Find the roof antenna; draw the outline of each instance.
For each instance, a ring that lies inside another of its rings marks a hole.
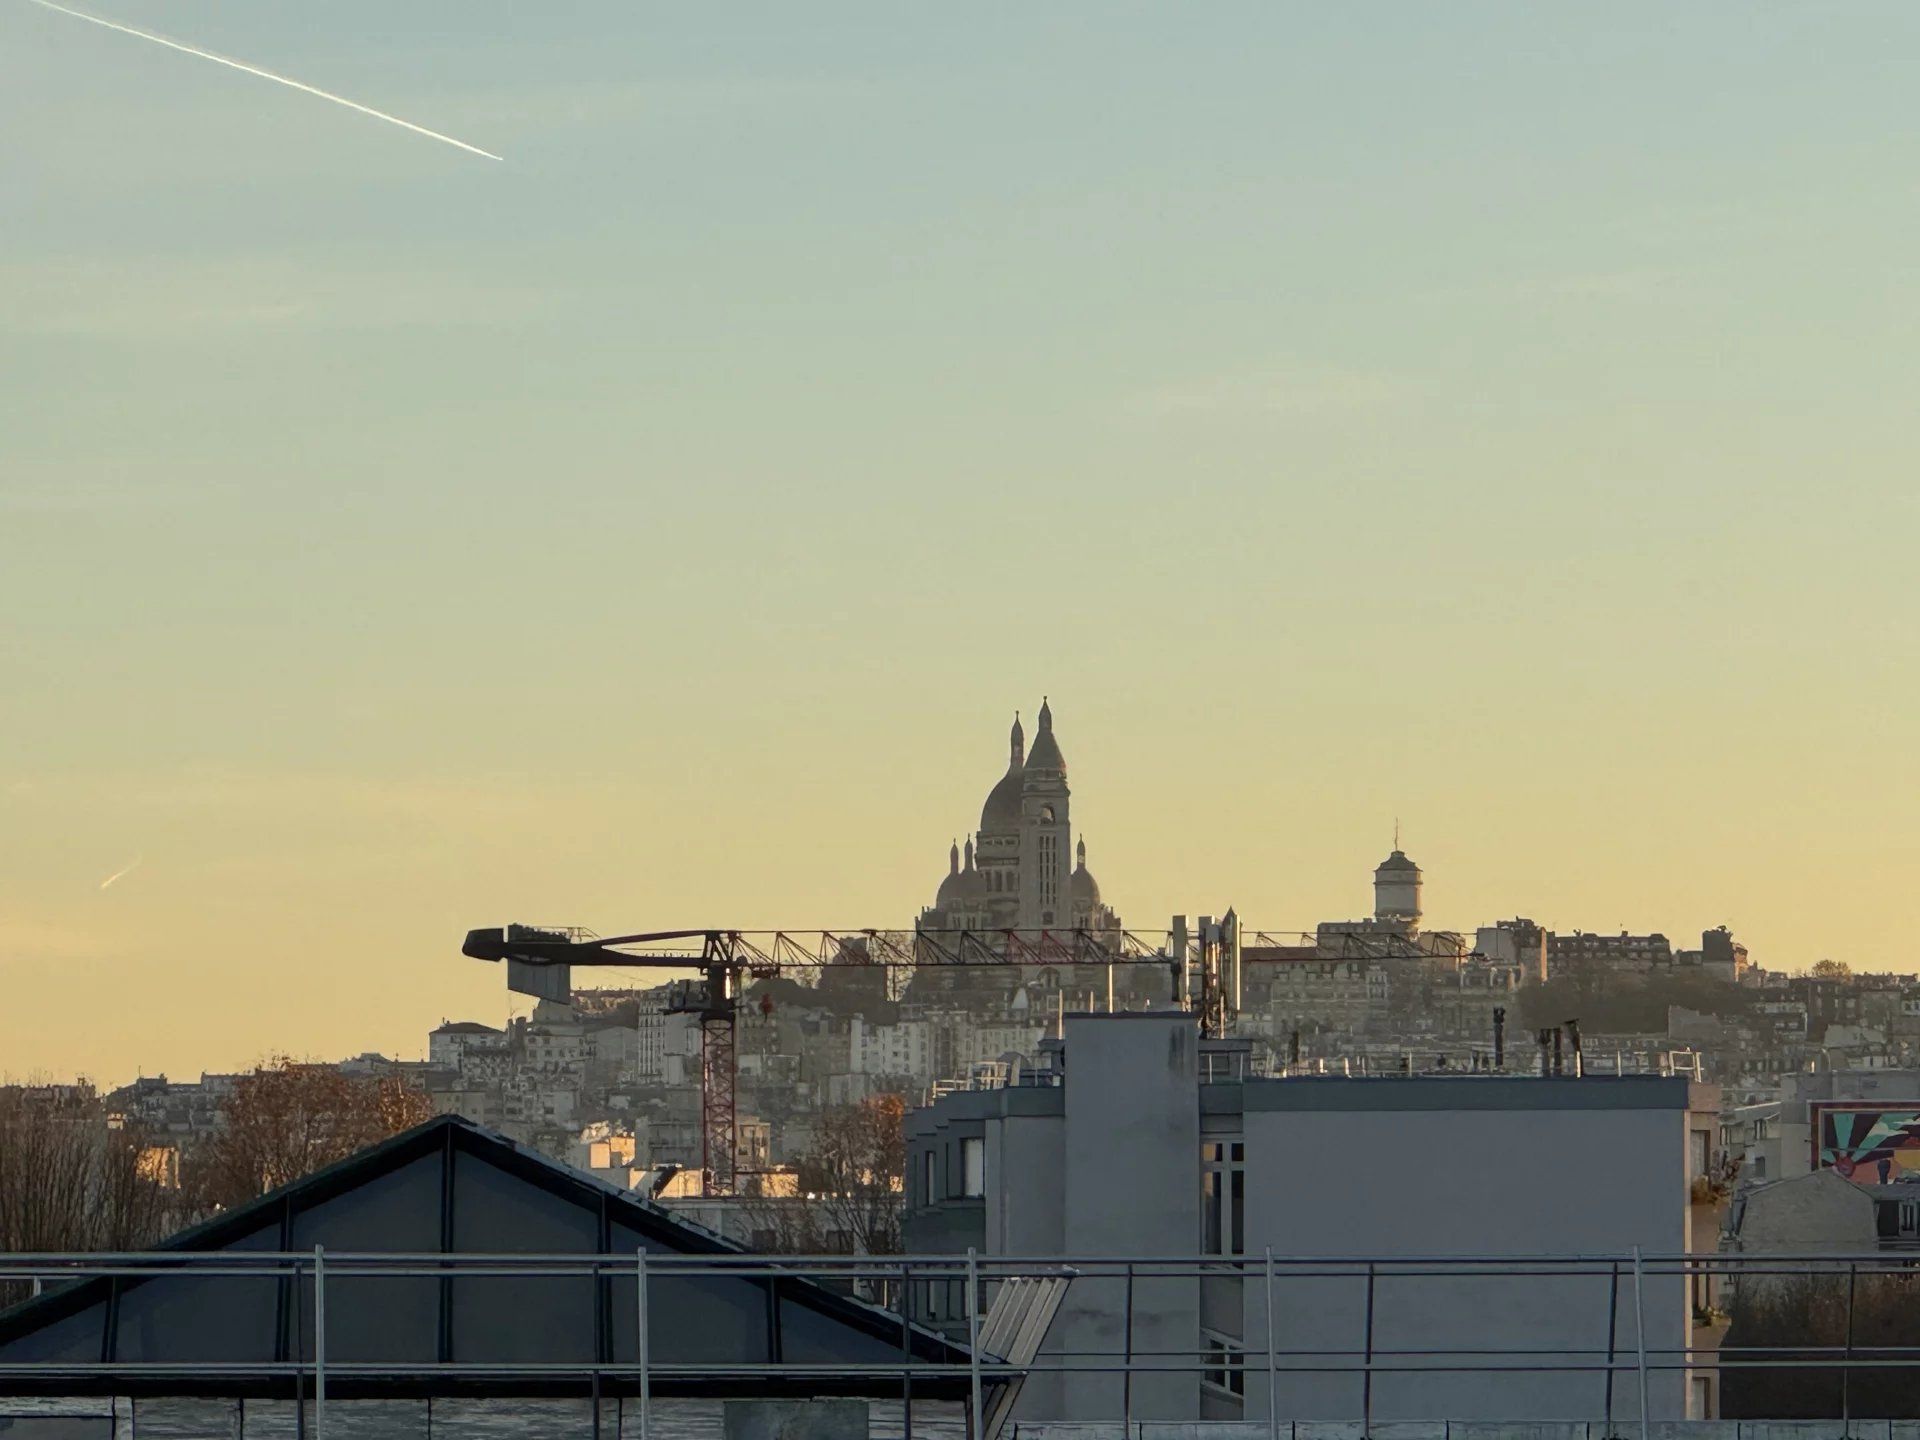
[[[1393,847],[1395,851],[1399,851],[1400,847],[1400,821],[1397,816],[1394,823],[1394,838]]]

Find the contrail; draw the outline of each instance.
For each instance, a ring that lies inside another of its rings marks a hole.
[[[108,877],[99,884],[99,890],[105,891],[141,865],[144,857],[142,856]]]
[[[501,162],[503,157],[454,138],[338,95],[235,59],[59,4],[52,0],[31,0],[38,5],[113,30],[130,35],[310,94],[485,158]]]

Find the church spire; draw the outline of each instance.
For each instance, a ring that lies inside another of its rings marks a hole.
[[[950,874],[957,875],[960,871],[960,849],[956,840],[950,851]]]
[[[1054,732],[1053,717],[1049,702],[1044,698],[1039,714],[1039,727],[1033,747],[1026,760],[1025,770],[1030,780],[1039,772],[1057,772],[1063,779],[1067,768]]]
[[[1024,734],[1021,724],[1018,710],[1016,712],[1010,735],[1010,768],[1020,768],[1024,763]]]
[[[975,850],[973,841],[970,836],[964,847],[965,868],[969,873],[975,870]]]

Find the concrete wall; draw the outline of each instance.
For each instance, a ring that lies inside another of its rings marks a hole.
[[[1064,1237],[1071,1252],[1092,1255],[1191,1255],[1198,1247],[1200,1221],[1198,1173],[1200,1126],[1197,1031],[1192,1017],[1176,1013],[1066,1017]],[[1135,1353],[1192,1351],[1198,1345],[1199,1283],[1195,1276],[1136,1281],[1130,1344]],[[1074,1283],[1054,1328],[1055,1343],[1068,1350],[1120,1353],[1127,1348],[1123,1280],[1082,1280]],[[1135,1376],[1132,1397],[1135,1418],[1182,1420],[1199,1416],[1199,1381],[1196,1373]],[[1122,1416],[1122,1384],[1119,1375],[1071,1374],[1066,1377],[1063,1413],[1079,1420]]]
[[[1596,1254],[1631,1250],[1676,1254],[1687,1247],[1685,1082],[1459,1079],[1441,1093],[1421,1081],[1335,1081],[1320,1095],[1298,1080],[1247,1087],[1248,1252],[1298,1257]],[[1374,1349],[1606,1349],[1609,1331],[1608,1278],[1601,1277],[1389,1277],[1373,1285]],[[1363,1278],[1301,1278],[1297,1273],[1277,1284],[1275,1336],[1286,1355],[1279,1391],[1282,1416],[1316,1420],[1357,1420],[1366,1405],[1361,1376],[1310,1374],[1313,1350],[1365,1351],[1368,1282]],[[1374,1419],[1572,1420],[1603,1415],[1606,1383],[1600,1374],[1375,1374],[1370,1407]],[[1648,1345],[1681,1347],[1689,1319],[1682,1280],[1647,1281]],[[1682,1415],[1681,1377],[1669,1372],[1654,1378],[1653,1412],[1658,1419]],[[1248,1285],[1246,1334],[1250,1356],[1266,1349],[1265,1302],[1259,1286]],[[1633,1353],[1631,1284],[1623,1282],[1613,1320],[1620,1353]],[[1247,1418],[1266,1415],[1265,1377],[1248,1383]],[[1629,1382],[1616,1381],[1614,1414],[1637,1407]],[[1432,1100],[1433,1106],[1398,1108],[1403,1099]]]
[[[987,1254],[1056,1256],[1067,1252],[1065,1228],[1066,1179],[1062,1163],[1066,1124],[1062,1116],[1041,1114],[994,1118],[986,1126],[986,1165],[989,1178],[984,1241]],[[1018,1177],[1017,1184],[993,1184],[994,1176]]]
[[[1609,1426],[1601,1422],[1476,1422],[1466,1421],[1388,1422],[1374,1426],[1369,1435],[1356,1422],[1282,1422],[1271,1430],[1266,1422],[1140,1423],[1124,1436],[1121,1424],[1020,1424],[1018,1440],[1267,1440],[1423,1440],[1640,1440],[1638,1418]],[[1920,1421],[1855,1421],[1829,1421],[1654,1421],[1650,1440],[1920,1440]]]
[[[723,1413],[724,1440],[865,1440],[869,1432],[868,1404],[860,1400],[828,1399],[824,1400],[761,1400],[725,1402]]]
[[[1059,1256],[1067,1251],[1063,1149],[1066,1122],[1061,1114],[1017,1114],[989,1120],[986,1131],[987,1192],[984,1253],[1003,1255]],[[1015,1411],[1019,1417],[1055,1417],[1065,1414],[1064,1377],[1056,1371],[1029,1375]],[[1055,1101],[1058,1096],[1015,1096],[1009,1099]],[[1018,1177],[1018,1184],[995,1183],[999,1176]]]

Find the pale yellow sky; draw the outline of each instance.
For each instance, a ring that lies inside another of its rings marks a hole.
[[[1400,816],[1437,923],[1464,927],[1521,912],[1561,929],[1734,927],[1763,964],[1903,968],[1913,839],[1917,494],[1909,472],[1920,273],[1909,67],[1920,17],[1909,5],[1536,7],[1023,5],[577,8],[566,22],[500,1],[191,8],[128,0],[111,13],[398,113],[507,156],[496,166],[304,96],[29,6],[0,20],[0,282],[0,1072],[195,1073],[276,1052],[418,1051],[441,1017],[505,1015],[500,972],[457,955],[466,928],[513,919],[627,927],[906,924],[1002,766],[1007,718],[1051,692],[1095,873],[1131,925],[1228,905],[1274,929],[1356,914]]]

